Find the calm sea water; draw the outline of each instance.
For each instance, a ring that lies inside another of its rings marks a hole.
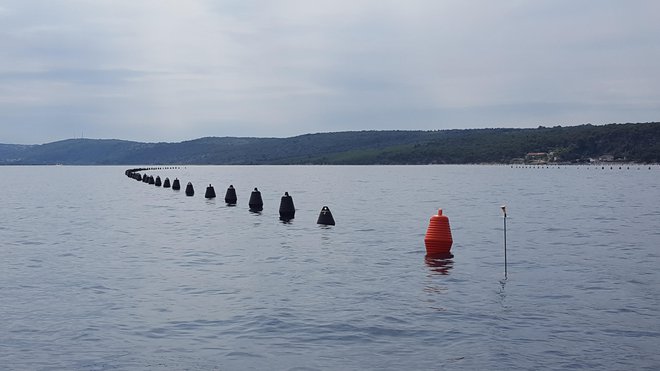
[[[563,167],[546,169],[521,169],[504,166],[301,166],[212,166],[153,171],[147,173],[194,182],[195,197],[128,179],[123,172],[127,167],[53,167],[0,167],[0,368],[53,370],[158,369],[294,370],[339,369],[660,369],[660,169]],[[440,207],[450,219],[454,240],[453,259],[426,259],[423,240],[429,219]],[[278,220],[279,199],[288,190],[297,207],[296,218],[287,224]],[[504,281],[503,226],[500,204],[508,205],[508,279]],[[265,204],[262,214],[248,212],[247,201],[252,188],[259,187]],[[315,225],[324,204],[330,207],[338,224],[332,228]],[[236,207],[227,207],[222,200],[229,183],[236,187],[239,199]],[[219,198],[204,200],[204,189],[211,182]]]

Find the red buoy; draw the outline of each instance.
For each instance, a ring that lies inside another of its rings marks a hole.
[[[442,209],[439,209],[438,215],[433,215],[430,219],[429,225],[424,240],[428,256],[429,255],[443,255],[450,254],[450,250],[453,242],[448,217],[442,214]]]

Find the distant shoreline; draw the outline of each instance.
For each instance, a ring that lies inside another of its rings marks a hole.
[[[450,164],[455,165],[476,164],[553,166],[604,164],[660,164],[660,122],[631,124],[589,125],[528,129],[480,129],[417,131],[403,131],[399,130],[342,132],[310,134],[287,138],[263,138],[209,137],[176,143],[146,143],[108,139],[72,139],[39,145],[22,145],[0,144],[0,165],[112,165],[139,164],[218,165],[409,165]]]

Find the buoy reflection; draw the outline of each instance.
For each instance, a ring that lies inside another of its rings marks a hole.
[[[430,269],[434,273],[442,275],[448,275],[450,271],[453,267],[453,254],[449,253],[443,254],[429,254],[425,256],[425,263]]]

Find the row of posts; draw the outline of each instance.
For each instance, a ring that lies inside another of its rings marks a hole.
[[[181,185],[177,177],[171,183],[168,177],[163,182],[159,176],[153,177],[153,175],[139,174],[142,171],[162,169],[160,168],[137,168],[135,169],[129,169],[125,171],[125,175],[131,178],[141,182],[159,187],[168,188],[175,190],[181,190]],[[292,197],[286,191],[281,200],[279,210],[280,220],[287,221],[294,219],[295,215],[295,208]],[[263,209],[263,202],[260,191],[255,187],[250,196],[248,204],[251,212],[261,212]],[[317,220],[317,224],[326,225],[336,225],[331,212],[327,206],[323,206],[321,211]],[[234,186],[230,185],[225,194],[225,201],[227,205],[234,206],[237,202],[237,195]],[[205,192],[205,198],[210,199],[216,198],[216,194],[213,186],[210,183]],[[191,182],[188,182],[185,189],[186,196],[194,196],[195,191]]]

